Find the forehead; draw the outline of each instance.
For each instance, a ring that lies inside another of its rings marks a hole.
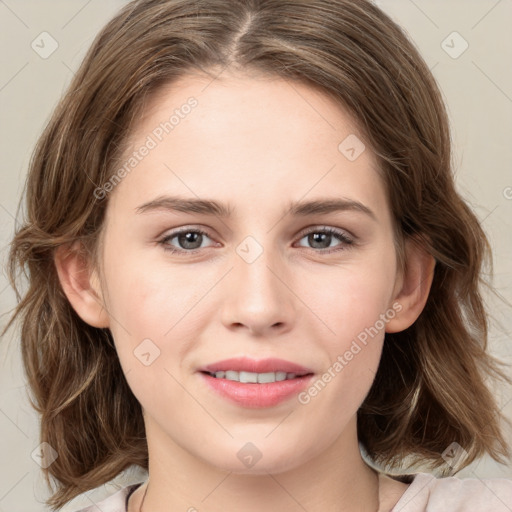
[[[143,113],[129,140],[129,147],[124,156],[124,163],[139,153],[129,174],[115,190],[115,196],[121,193],[131,203],[140,202],[165,193],[201,197],[213,197],[231,204],[251,200],[254,209],[263,201],[275,204],[297,200],[305,196],[352,194],[353,199],[384,203],[385,195],[376,160],[354,120],[339,104],[316,88],[273,76],[226,73],[217,77],[206,75],[187,75],[160,88],[147,100]],[[140,151],[145,145],[149,150]]]
[[[266,142],[268,151],[276,147],[275,136],[279,135],[280,148],[287,139],[290,145],[301,139],[302,144],[295,151],[308,150],[313,146],[319,150],[325,147],[337,152],[339,134],[357,134],[360,139],[364,138],[356,120],[340,105],[317,87],[271,75],[254,72],[237,73],[224,71],[218,75],[192,74],[183,76],[177,81],[162,86],[147,99],[143,114],[134,132],[132,139],[151,133],[171,119],[172,130],[164,133],[163,138],[169,139],[179,137],[179,133],[192,124],[195,134],[209,139],[225,137],[224,143],[247,149],[248,136],[258,135],[258,139],[253,141],[255,149],[258,149],[256,142]],[[193,101],[198,105],[190,110],[186,104]],[[326,143],[318,147],[320,141]]]

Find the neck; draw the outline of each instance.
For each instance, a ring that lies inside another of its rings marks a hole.
[[[148,440],[150,487],[142,486],[134,504],[140,505],[145,492],[143,511],[162,512],[169,510],[203,510],[209,512],[219,512],[232,509],[234,505],[245,512],[259,512],[263,509],[278,510],[285,512],[318,512],[328,510],[343,512],[376,512],[379,508],[379,481],[377,473],[364,463],[360,455],[356,435],[355,422],[325,451],[313,459],[304,459],[303,463],[285,471],[276,472],[268,471],[243,474],[217,468],[175,444],[159,429],[148,420],[146,431]],[[138,511],[140,507],[132,510]]]

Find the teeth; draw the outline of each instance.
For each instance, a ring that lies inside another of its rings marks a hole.
[[[258,374],[244,371],[240,371],[242,372],[239,372],[239,381],[243,383],[257,383],[258,381]]]
[[[228,380],[237,381],[243,383],[270,383],[278,381],[282,381],[296,378],[296,373],[288,373],[281,371],[276,372],[258,373],[242,371],[241,372],[229,370],[227,371],[220,371],[213,373],[209,373],[216,378],[224,378]]]
[[[258,383],[270,383],[274,382],[279,379],[277,377],[275,372],[270,372],[266,373],[255,374],[253,375],[257,375],[257,379]],[[285,379],[286,377],[286,374],[284,374]],[[283,372],[278,372],[281,373],[285,373]],[[280,379],[280,380],[284,380],[284,379]]]

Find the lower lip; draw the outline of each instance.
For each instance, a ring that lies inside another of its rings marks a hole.
[[[224,397],[239,405],[254,408],[262,408],[274,406],[288,399],[297,394],[306,387],[314,375],[309,375],[292,379],[270,383],[259,384],[253,383],[243,383],[226,379],[216,378],[204,373],[200,373],[210,387]]]

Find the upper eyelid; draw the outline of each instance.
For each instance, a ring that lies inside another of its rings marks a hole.
[[[344,228],[341,228],[329,225],[315,225],[302,229],[299,233],[299,237],[300,235],[304,236],[306,234],[317,231],[332,230],[341,234],[344,234],[353,239],[357,238],[351,232]]]
[[[209,228],[193,225],[191,226],[184,226],[165,231],[162,235],[163,238],[166,238],[170,236],[174,236],[181,233],[186,232],[193,231],[202,232],[211,237]],[[356,237],[347,229],[329,225],[315,224],[302,229],[297,233],[300,235],[304,233],[308,233],[316,229],[319,231],[329,229],[345,233],[354,238]]]

